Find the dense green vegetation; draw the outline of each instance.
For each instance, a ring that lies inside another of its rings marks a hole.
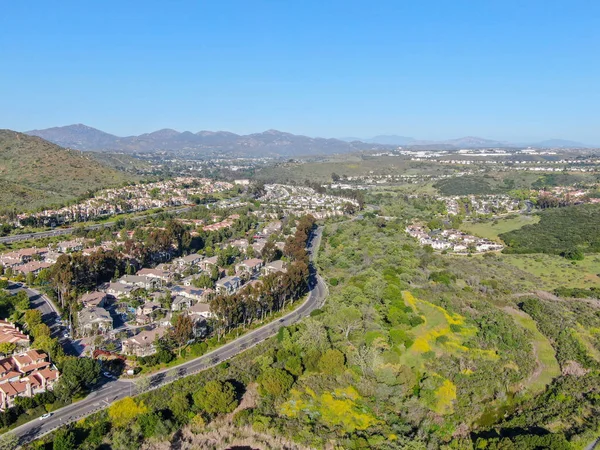
[[[600,205],[594,204],[587,204],[568,207],[550,209],[540,212],[540,223],[525,226],[519,229],[499,235],[508,247],[504,252],[511,253],[543,253],[560,255],[573,260],[583,259],[583,252],[600,252]]]
[[[106,443],[117,449],[138,448],[143,442],[167,440],[176,448],[185,437],[211,443],[219,430],[243,430],[263,442],[277,435],[290,449],[294,446],[390,449],[580,449],[592,441],[600,428],[600,307],[591,300],[562,300],[548,293],[526,294],[540,288],[539,278],[513,265],[511,258],[531,258],[526,255],[493,255],[463,257],[439,254],[420,246],[403,231],[409,219],[434,220],[444,206],[434,198],[418,199],[382,193],[368,196],[367,203],[377,203],[383,218],[370,211],[355,220],[333,221],[326,225],[317,264],[331,291],[325,306],[300,323],[281,329],[276,337],[215,368],[178,381],[173,384],[114,404],[107,410],[79,422],[55,435],[62,448],[96,448]],[[223,315],[235,322],[270,304],[255,309],[253,294],[219,300]],[[286,244],[285,257],[303,266],[305,255],[299,253],[310,224],[298,221],[298,234]],[[220,434],[220,442],[234,443],[237,431]],[[581,290],[562,290],[557,295],[582,294]],[[591,298],[597,291],[590,286],[584,293]],[[216,248],[220,238],[215,236],[210,244]],[[43,439],[49,449],[53,437]],[[248,231],[242,220],[239,233]],[[229,259],[227,252],[221,252],[222,260]],[[571,268],[571,262],[557,257]]]
[[[490,181],[490,180],[480,176],[463,176],[459,177],[453,177],[442,180],[433,185],[444,195],[476,195],[493,194],[501,192]]]
[[[600,339],[598,332],[600,321],[600,308],[586,303],[570,301],[566,302],[542,300],[537,298],[528,298],[522,302],[521,307],[535,319],[541,332],[549,338],[556,352],[564,376],[558,377],[545,393],[524,403],[517,412],[500,423],[493,432],[477,439],[478,448],[582,448],[594,440],[600,427],[600,375],[599,371]],[[521,447],[517,444],[528,439],[534,442],[534,436],[538,443],[536,447]]]
[[[42,206],[66,203],[103,187],[114,186],[133,181],[132,175],[109,168],[82,152],[64,149],[39,138],[8,130],[0,130],[0,197],[0,208],[33,209]]]

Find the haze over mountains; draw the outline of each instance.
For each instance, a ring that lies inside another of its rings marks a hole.
[[[151,152],[164,150],[175,151],[190,151],[209,154],[232,154],[250,156],[284,156],[311,155],[341,153],[378,148],[384,149],[387,147],[377,144],[351,143],[336,139],[314,138],[272,130],[248,135],[240,135],[224,131],[179,132],[171,129],[164,129],[136,136],[120,137],[80,124],[67,126],[30,131],[26,134],[37,136],[62,146],[82,150],[136,152]]]
[[[465,148],[482,147],[518,147],[522,146],[543,147],[574,148],[588,148],[593,146],[584,144],[576,141],[560,139],[552,139],[536,142],[519,142],[515,143],[504,141],[493,140],[470,136],[461,138],[438,141],[432,140],[422,140],[404,136],[392,135],[380,135],[370,138],[364,138],[350,137],[342,138],[342,140],[350,142],[355,141],[361,141],[366,143],[401,146],[428,146],[435,145]]]
[[[346,153],[355,151],[392,149],[401,146],[448,149],[495,147],[516,147],[529,145],[539,147],[571,147],[584,148],[589,146],[578,142],[555,139],[536,143],[522,143],[518,144],[481,138],[472,136],[441,141],[419,140],[411,137],[391,135],[381,135],[369,139],[349,138],[337,139],[302,136],[274,130],[244,135],[223,131],[202,131],[195,133],[188,131],[180,132],[170,129],[164,129],[135,136],[121,137],[81,124],[28,131],[27,134],[37,136],[64,147],[88,151],[102,151],[134,153],[164,151],[187,152],[210,155],[264,156],[285,157]]]

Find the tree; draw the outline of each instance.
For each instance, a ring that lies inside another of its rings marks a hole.
[[[40,349],[47,353],[50,357],[55,363],[60,364],[64,356],[64,352],[62,347],[56,338],[52,338],[48,336],[41,336],[35,339],[35,346]]]
[[[136,390],[138,393],[142,393],[147,390],[150,386],[151,384],[151,380],[149,376],[145,376],[138,378],[135,382]]]
[[[188,396],[185,392],[180,392],[178,391],[173,394],[169,403],[169,408],[172,412],[175,417],[181,422],[186,418],[190,410],[190,402]]]
[[[139,448],[138,439],[140,438],[133,433],[131,429],[117,429],[112,433],[111,440],[111,447],[115,450],[129,450]]]
[[[336,183],[340,180],[340,176],[336,173],[334,171],[331,175],[332,180],[335,184]]]
[[[273,241],[269,240],[265,244],[261,252],[261,256],[262,256],[266,263],[271,262],[281,257],[281,251],[277,247]]]
[[[352,215],[356,213],[356,207],[353,203],[349,202],[347,202],[344,206],[344,210],[345,214]]]
[[[294,379],[287,371],[274,368],[268,368],[258,377],[259,391],[263,396],[268,396],[276,398],[280,398],[290,389],[294,382]]]
[[[237,407],[238,403],[233,385],[228,382],[221,382],[217,380],[214,380],[207,383],[193,395],[195,405],[202,410],[210,414],[223,414],[231,412]]]
[[[42,315],[40,311],[36,309],[29,309],[25,311],[23,319],[26,325],[29,330],[33,330],[36,326],[42,323]]]
[[[361,328],[362,326],[362,315],[357,308],[349,306],[344,306],[336,309],[330,318],[330,322],[333,328],[344,334],[345,338],[348,339],[350,333]]]
[[[56,263],[52,266],[50,274],[50,280],[52,285],[57,292],[60,303],[63,308],[65,307],[66,296],[70,289],[74,280],[74,274],[71,265],[71,259],[70,255],[64,254],[57,258]]]
[[[7,356],[12,354],[16,349],[16,344],[8,342],[3,342],[1,343],[0,344],[0,352],[3,356]]]
[[[69,429],[61,428],[54,434],[53,443],[53,450],[71,450],[77,448],[74,433]]]
[[[14,296],[13,303],[18,311],[22,311],[23,312],[29,309],[30,307],[30,301],[26,291],[22,290],[21,290]]]
[[[18,439],[16,435],[14,433],[10,432],[6,432],[1,435],[0,436],[0,450],[12,450],[17,448],[18,444]]]
[[[66,357],[62,364],[62,373],[56,388],[56,392],[59,397],[64,400],[71,398],[80,392],[90,387],[98,381],[100,370],[100,366],[98,362],[90,358]]]
[[[197,288],[213,288],[215,283],[214,282],[210,275],[206,273],[202,273],[199,277],[195,277],[192,281],[193,286]]]
[[[33,272],[29,272],[26,277],[26,284],[30,286],[35,285],[36,281],[36,277],[34,273]]]
[[[193,338],[193,322],[189,315],[185,314],[180,314],[177,318],[173,329],[171,333],[171,336],[178,346],[180,355],[181,357],[181,350],[188,341]]]
[[[50,337],[51,335],[51,329],[45,324],[42,323],[37,325],[31,329],[31,334],[35,337],[33,338],[38,339],[41,337]]]
[[[320,371],[326,374],[333,375],[339,375],[344,371],[345,367],[345,358],[343,353],[336,349],[329,349],[322,355],[320,359],[318,364]]]
[[[142,401],[138,402],[134,399],[130,397],[126,397],[112,404],[108,409],[108,415],[114,427],[121,428],[128,425],[139,416],[148,412],[148,409]]]

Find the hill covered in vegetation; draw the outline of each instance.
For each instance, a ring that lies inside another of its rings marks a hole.
[[[502,234],[498,236],[507,244],[506,253],[543,253],[561,255],[571,259],[582,259],[585,252],[600,253],[600,204],[586,204],[559,208],[548,209],[539,213],[541,219],[537,224],[526,225],[519,229]]]
[[[0,202],[0,208],[13,208],[30,210],[43,206],[62,204],[100,188],[118,185],[132,180],[132,176],[105,166],[88,155],[79,151],[67,150],[40,138],[8,130],[0,130]]]

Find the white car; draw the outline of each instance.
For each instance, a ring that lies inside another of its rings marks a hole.
[[[43,420],[48,418],[52,416],[52,413],[46,413],[41,416],[40,416],[39,420]]]

